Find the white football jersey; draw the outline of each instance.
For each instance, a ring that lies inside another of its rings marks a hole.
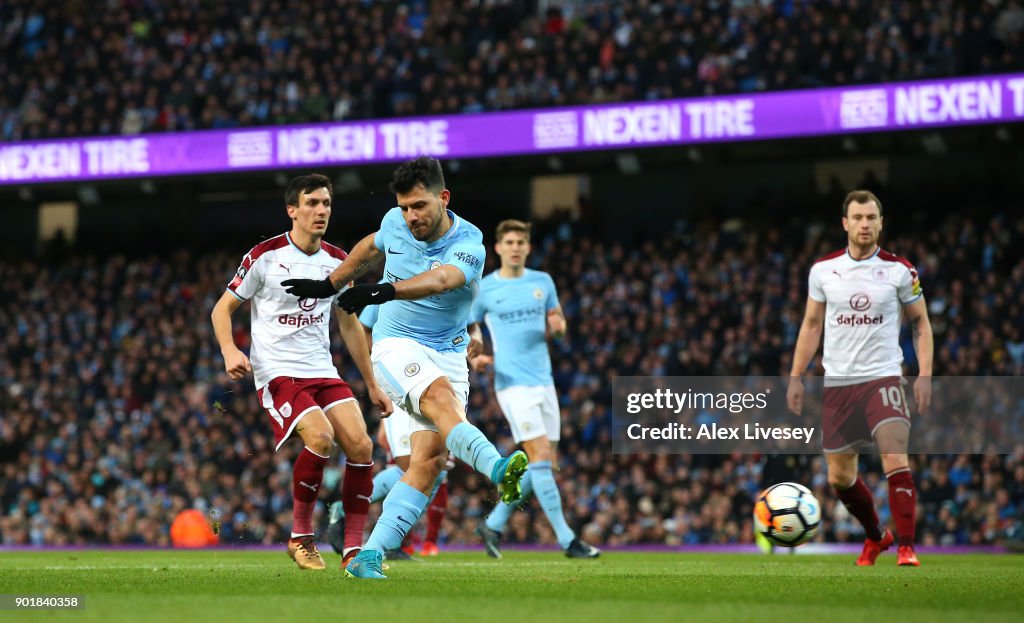
[[[282,376],[298,378],[340,378],[331,356],[329,330],[331,309],[335,299],[300,299],[286,292],[281,282],[290,278],[325,279],[348,255],[339,248],[324,242],[316,253],[309,255],[292,243],[289,234],[285,233],[258,244],[246,254],[227,290],[241,300],[251,300],[252,325],[250,358],[257,388],[263,387],[276,377]]]
[[[903,306],[913,302],[923,295],[917,272],[908,260],[880,249],[866,259],[855,261],[845,249],[823,256],[812,266],[809,277],[809,295],[813,300],[826,303],[823,360],[826,377],[855,377],[860,379],[902,375],[903,357],[899,339]]]

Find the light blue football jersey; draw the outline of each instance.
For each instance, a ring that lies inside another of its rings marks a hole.
[[[378,318],[379,309],[384,305],[367,305],[359,315],[359,322],[365,327],[372,330]]]
[[[527,269],[522,276],[514,279],[501,278],[496,270],[480,281],[480,293],[473,305],[470,323],[484,322],[490,334],[494,352],[495,386],[498,391],[513,386],[532,386],[553,384],[551,363],[546,340],[547,312],[560,306],[554,282],[548,273]]]
[[[394,300],[381,307],[373,331],[373,342],[389,337],[409,338],[440,352],[465,352],[469,339],[466,328],[471,306],[477,292],[485,258],[482,233],[477,227],[449,211],[452,226],[442,238],[430,244],[416,240],[406,225],[400,208],[395,207],[385,215],[375,236],[375,246],[386,254],[383,277],[390,283],[401,281],[446,264],[459,268],[465,274],[466,282],[464,286],[419,300]]]

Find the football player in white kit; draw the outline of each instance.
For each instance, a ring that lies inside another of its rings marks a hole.
[[[348,520],[345,527],[345,551],[348,559],[359,553],[372,490],[372,446],[360,408],[349,386],[339,376],[330,351],[329,323],[333,299],[297,298],[286,293],[280,281],[296,277],[324,278],[345,260],[346,252],[323,241],[331,213],[332,187],[327,177],[313,174],[292,179],[285,194],[287,212],[293,223],[290,231],[261,242],[246,253],[237,272],[211,313],[214,332],[224,357],[226,372],[235,381],[253,372],[257,392],[275,436],[275,451],[295,432],[305,444],[293,467],[293,526],[287,552],[301,569],[325,569],[325,564],[313,537],[313,514],[325,467],[335,441],[341,446],[347,461],[341,494]],[[370,400],[385,414],[391,413],[392,403],[374,380],[364,330],[355,316],[338,312],[341,335],[366,384]],[[251,301],[252,343],[249,358],[235,345],[230,316],[247,300]]]
[[[842,224],[848,235],[848,247],[818,259],[810,271],[806,311],[795,348],[787,397],[790,409],[799,415],[802,407],[803,387],[801,378],[817,352],[818,343],[824,327],[823,365],[825,372],[823,439],[829,482],[851,514],[863,525],[867,537],[857,565],[872,566],[880,553],[892,545],[896,537],[879,520],[871,492],[858,474],[858,450],[871,443],[877,445],[888,482],[890,507],[898,535],[897,563],[901,566],[920,566],[914,550],[916,492],[907,455],[910,424],[910,413],[903,388],[902,371],[903,353],[898,339],[904,314],[911,320],[919,370],[913,389],[918,408],[922,413],[930,405],[933,350],[932,332],[917,272],[908,260],[882,250],[878,244],[883,224],[881,203],[873,193],[861,190],[849,193],[844,201]]]

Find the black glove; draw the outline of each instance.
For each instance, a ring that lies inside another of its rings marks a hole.
[[[330,298],[338,294],[329,277],[322,280],[304,279],[290,279],[282,281],[281,285],[286,287],[286,292],[299,298],[310,298],[315,299],[326,298]]]
[[[343,292],[337,299],[337,306],[349,313],[357,313],[368,305],[378,305],[395,299],[396,295],[395,286],[389,283],[380,283],[365,285],[355,285]]]

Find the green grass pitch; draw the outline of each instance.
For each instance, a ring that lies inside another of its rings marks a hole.
[[[636,623],[647,621],[756,621],[760,623],[784,621],[934,623],[944,621],[1021,621],[1024,604],[1024,556],[922,556],[922,568],[896,568],[893,554],[884,554],[875,568],[854,568],[852,556],[810,555],[790,556],[605,553],[598,561],[571,561],[555,553],[508,553],[504,561],[492,561],[480,553],[449,553],[421,562],[392,563],[389,581],[369,582],[342,578],[338,555],[326,554],[329,567],[325,572],[300,572],[282,552],[97,551],[0,554],[0,593],[76,593],[86,596],[84,611],[0,612],[0,620],[34,621],[48,620],[122,622],[150,621],[248,623],[316,620],[381,622],[398,621],[609,621]]]

